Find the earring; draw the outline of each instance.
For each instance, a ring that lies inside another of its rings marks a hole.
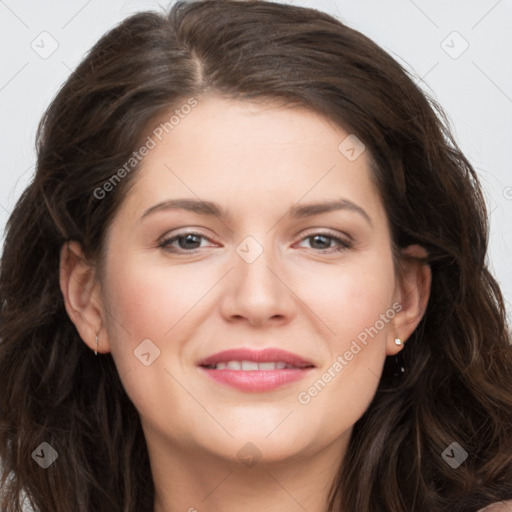
[[[95,354],[97,357],[98,342],[98,337],[96,334],[96,338],[95,342],[96,340],[96,345]]]
[[[392,372],[394,384],[397,385],[400,383],[401,379],[406,373],[404,360],[401,351],[394,357],[394,366]]]
[[[398,384],[405,373],[405,367],[403,357],[401,351],[394,357],[393,379],[396,385]],[[395,344],[398,346],[403,346],[404,342],[399,338],[395,338]]]

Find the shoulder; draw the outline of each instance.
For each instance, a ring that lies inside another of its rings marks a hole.
[[[494,503],[476,512],[512,512],[512,500],[508,500],[506,501],[502,501]]]

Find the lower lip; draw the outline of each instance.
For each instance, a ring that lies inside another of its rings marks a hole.
[[[200,367],[207,375],[216,381],[242,391],[251,392],[261,392],[270,391],[299,380],[305,377],[313,368],[301,369],[263,370],[253,370],[249,371],[235,370],[216,370],[203,367]]]

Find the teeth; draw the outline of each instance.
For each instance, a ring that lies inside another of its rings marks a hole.
[[[251,361],[242,361],[241,365],[241,369],[244,371],[253,370],[258,370],[259,368],[258,369],[259,366],[257,362]]]
[[[212,366],[212,369],[223,370],[240,370],[244,371],[267,370],[292,369],[297,367],[290,365],[280,361],[276,362],[262,362],[258,363],[253,361],[247,361],[237,361],[221,362],[214,366]]]
[[[276,363],[272,362],[267,362],[263,363],[259,363],[258,366],[260,370],[272,370],[276,369]]]

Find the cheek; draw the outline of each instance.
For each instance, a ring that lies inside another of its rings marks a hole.
[[[207,290],[206,286],[210,280],[203,272],[199,272],[190,265],[167,267],[163,265],[156,265],[152,266],[143,261],[134,258],[116,264],[112,263],[107,285],[107,302],[114,318],[110,319],[117,331],[121,328],[121,335],[116,342],[127,338],[154,337],[159,340],[173,327],[202,296]]]
[[[193,330],[194,320],[194,308],[215,281],[193,269],[193,265],[171,268],[161,265],[150,266],[134,257],[116,260],[112,259],[107,269],[107,280],[105,290],[105,298],[110,347],[117,370],[126,391],[142,417],[150,417],[163,408],[162,403],[183,401],[181,388],[175,384],[168,372],[170,358],[179,362],[182,349],[181,339],[187,339]],[[173,336],[173,343],[168,343],[170,331]]]
[[[390,322],[384,322],[384,328],[379,321],[388,312],[392,305],[394,292],[394,272],[391,258],[383,260],[372,256],[368,258],[360,258],[347,264],[329,267],[308,274],[301,283],[302,291],[300,295],[307,298],[307,305],[328,328],[329,338],[335,340],[339,349],[363,332],[378,322],[377,327],[384,332],[388,327]]]
[[[151,265],[141,257],[135,255],[131,258],[112,259],[108,267],[105,299],[108,310],[107,319],[111,351],[120,375],[138,375],[142,372],[148,379],[150,374],[146,370],[168,366],[170,361],[175,365],[183,366],[184,348],[187,341],[194,338],[201,323],[198,319],[208,315],[212,307],[209,293],[221,279],[225,269],[199,269],[196,264],[170,265],[166,262]],[[139,358],[148,352],[150,361],[154,360],[147,368]]]
[[[310,399],[315,401],[313,407],[320,414],[324,407],[328,410],[344,411],[346,419],[360,417],[371,401],[377,388],[386,354],[386,340],[392,327],[392,320],[396,313],[393,304],[395,278],[392,258],[390,253],[388,258],[374,255],[356,258],[334,272],[326,267],[321,274],[316,274],[315,278],[316,288],[312,282],[304,282],[304,293],[307,288],[317,291],[309,295],[308,305],[329,329],[329,333],[326,337],[328,356],[324,362],[322,382],[312,383],[314,389],[304,389],[305,394],[298,399],[301,404],[309,403]],[[331,409],[332,403],[336,403],[336,409]]]

